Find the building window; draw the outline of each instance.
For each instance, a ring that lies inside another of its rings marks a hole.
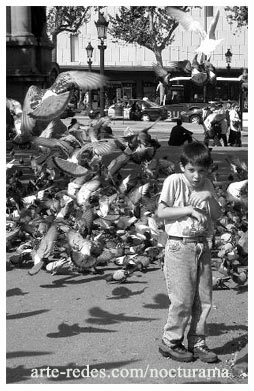
[[[70,38],[70,42],[71,58],[71,62],[79,61],[79,39],[78,35],[71,35]]]

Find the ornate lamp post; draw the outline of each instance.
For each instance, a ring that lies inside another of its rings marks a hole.
[[[231,68],[231,64],[230,66],[232,59],[232,55],[233,55],[231,51],[230,50],[229,48],[225,54],[225,56],[227,67],[228,76],[229,76]],[[228,99],[230,99],[231,98],[230,93],[229,86],[229,82],[228,85]]]
[[[91,42],[89,42],[87,47],[86,48],[88,61],[87,61],[89,68],[89,72],[91,72],[92,58],[93,51],[94,49],[91,44]],[[89,90],[89,112],[92,108],[92,92],[93,91]]]
[[[107,37],[107,29],[109,22],[106,21],[104,17],[103,13],[99,12],[98,19],[98,20],[95,24],[97,29],[98,37],[100,41],[100,45],[98,45],[98,47],[100,51],[100,74],[104,75],[104,52],[106,48],[106,45],[104,45],[104,41]],[[102,117],[104,116],[105,100],[104,90],[104,86],[101,86],[100,91],[100,116]]]
[[[225,56],[227,67],[228,72],[230,71],[231,67],[230,63],[231,64],[233,54],[232,53],[229,48],[225,54]]]

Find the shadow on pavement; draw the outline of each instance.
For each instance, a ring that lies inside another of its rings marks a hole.
[[[100,307],[94,307],[89,310],[89,312],[92,316],[92,318],[88,318],[86,321],[87,323],[100,324],[114,324],[124,322],[146,321],[149,321],[156,320],[156,318],[134,317],[136,316],[127,316],[123,313],[118,314],[114,314],[107,311],[102,310]]]
[[[39,310],[27,312],[19,313],[11,315],[9,315],[7,314],[6,318],[7,320],[16,319],[24,318],[40,314],[51,311],[49,309],[45,309],[43,310]]]
[[[102,280],[106,278],[103,276],[96,276],[88,278],[79,279],[75,280],[73,278],[82,276],[80,275],[82,274],[77,274],[74,276],[70,276],[58,279],[56,279],[52,280],[52,284],[44,284],[39,286],[42,288],[50,288],[48,289],[56,288],[60,288],[65,287],[68,285],[74,285],[81,284],[97,280]]]
[[[153,299],[155,303],[156,304],[147,304],[143,305],[144,308],[157,309],[165,309],[169,307],[169,299],[167,295],[165,294],[158,294],[154,296]]]
[[[213,348],[213,352],[219,355],[222,355],[231,354],[241,350],[243,347],[247,345],[248,341],[248,336],[249,335],[245,334],[241,336],[240,336],[229,341],[222,346],[215,348]]]
[[[122,287],[116,287],[116,288],[112,290],[112,295],[113,293],[114,297],[110,297],[106,299],[108,300],[113,300],[124,299],[141,294],[148,288],[146,287],[141,290],[132,292],[131,290],[125,287],[121,286]]]
[[[52,354],[52,352],[42,351],[16,351],[12,352],[7,352],[6,357],[6,359],[10,359],[20,357],[38,356],[44,355],[48,355]]]
[[[246,331],[248,330],[248,326],[246,325],[237,324],[233,325],[227,325],[223,323],[210,323],[208,324],[209,334],[211,336],[216,336],[221,335],[228,332],[239,331]]]
[[[59,324],[58,329],[59,331],[55,333],[48,333],[46,336],[50,338],[62,338],[74,336],[78,334],[87,332],[88,333],[101,333],[112,332],[116,332],[116,330],[103,329],[99,328],[89,327],[80,327],[77,323],[72,325],[69,325],[64,323]]]
[[[16,296],[23,296],[27,294],[29,294],[29,292],[24,292],[19,288],[12,288],[14,289],[10,289],[6,291],[6,295],[7,297]]]

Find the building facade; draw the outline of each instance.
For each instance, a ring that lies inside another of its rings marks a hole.
[[[157,61],[153,52],[137,45],[116,41],[109,33],[105,42],[107,47],[105,51],[105,74],[110,78],[110,84],[106,91],[106,104],[111,104],[114,100],[125,97],[132,98],[138,98],[147,97],[153,100],[156,98],[156,88],[158,81],[151,65]],[[203,6],[205,7],[194,8],[190,11],[194,19],[199,21],[206,30],[218,8],[220,11],[220,15],[216,30],[216,39],[224,39],[212,55],[210,60],[216,68],[218,76],[229,76],[225,57],[225,53],[230,49],[233,55],[230,70],[230,76],[235,77],[241,75],[243,68],[248,68],[248,30],[245,26],[239,33],[234,34],[234,27],[227,22],[224,7]],[[100,66],[100,53],[98,47],[98,40],[95,22],[98,18],[98,14],[92,11],[90,22],[81,26],[79,34],[73,35],[64,31],[58,36],[57,49],[57,61],[62,71],[70,69],[79,69],[88,70],[86,47],[90,41],[94,49],[92,60],[92,72],[99,72]],[[166,69],[171,61],[192,60],[195,54],[195,50],[199,45],[200,39],[197,33],[187,32],[179,25],[174,32],[175,41],[162,52],[163,65]],[[108,14],[115,15],[118,7],[105,7],[103,11],[106,19]],[[92,101],[93,107],[98,106],[99,93],[93,90]]]
[[[27,90],[32,84],[40,86],[41,88],[49,85],[59,72],[59,68],[57,64],[52,64],[51,57],[51,53],[53,46],[46,33],[46,6],[7,6],[6,10],[6,91],[7,97],[15,99],[22,103]]]

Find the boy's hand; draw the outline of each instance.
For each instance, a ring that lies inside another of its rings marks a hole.
[[[208,200],[212,197],[212,195],[210,191],[201,191],[199,192],[193,192],[190,196],[189,202],[193,207],[197,206],[202,202]]]
[[[191,217],[195,218],[199,223],[204,224],[207,222],[207,217],[206,213],[199,209],[197,209],[193,208],[191,213]]]

